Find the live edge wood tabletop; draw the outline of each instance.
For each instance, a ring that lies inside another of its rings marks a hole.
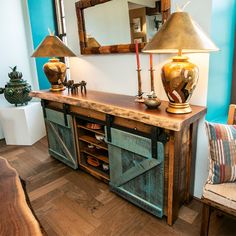
[[[154,110],[146,109],[145,105],[134,101],[134,97],[130,96],[94,91],[89,91],[85,94],[78,93],[73,95],[66,90],[62,92],[38,91],[32,91],[29,96],[41,98],[45,119],[49,144],[49,153],[54,157],[59,159],[73,168],[80,168],[101,179],[110,184],[111,190],[125,198],[129,201],[159,217],[167,216],[167,224],[172,225],[177,218],[179,208],[182,204],[190,201],[193,193],[198,121],[206,114],[206,108],[199,106],[191,106],[192,113],[181,115],[170,114],[166,112],[167,102],[163,101],[160,107]],[[98,146],[99,154],[89,153],[103,163],[109,163],[111,170],[107,173],[90,167],[87,162],[83,160],[85,152],[88,154],[88,149],[85,142]],[[106,143],[99,145],[92,137],[88,137],[86,132],[91,133],[87,128],[82,126],[87,122],[93,121],[104,125]],[[53,143],[52,133],[62,146],[66,157],[61,159],[57,151],[53,151],[50,146],[59,146]],[[63,137],[59,135],[62,133],[68,136],[68,129],[72,138],[70,142],[63,141]],[[66,147],[74,142],[74,153],[71,154],[72,146]],[[66,128],[59,132],[55,132],[61,128],[64,123]],[[52,116],[52,111],[58,112]],[[56,122],[55,116],[59,117]],[[59,126],[54,126],[58,122]]]

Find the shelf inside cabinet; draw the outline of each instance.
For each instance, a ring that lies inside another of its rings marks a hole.
[[[95,174],[96,175],[98,175],[107,180],[109,180],[109,174],[104,172],[104,171],[101,170],[88,164],[84,161],[79,163],[81,164],[80,165],[85,168],[88,172],[91,172]]]
[[[107,144],[98,140],[94,137],[92,137],[88,135],[83,135],[79,137],[79,140],[93,145],[100,148],[104,150],[108,150]]]
[[[77,125],[78,128],[90,131],[97,134],[101,135],[105,135],[105,133],[103,129],[94,129],[88,128],[85,126],[81,125]]]
[[[76,125],[79,149],[80,154],[79,155],[79,162],[81,169],[82,169],[88,172],[92,175],[102,180],[107,183],[109,182],[109,170],[104,170],[104,165],[109,165],[108,149],[108,145],[102,140],[99,140],[95,137],[100,136],[105,136],[104,124],[101,125],[99,121],[93,121],[94,127],[90,126],[88,126],[88,121],[90,120],[86,120],[81,118],[77,118],[76,121]],[[99,162],[99,166],[94,166],[88,162],[88,157],[93,158],[94,158]],[[95,124],[100,124],[101,127],[99,127]],[[96,129],[97,127],[101,129]]]
[[[84,148],[80,151],[86,154],[94,157],[106,163],[109,163],[109,161],[108,157],[104,152],[103,150],[99,150],[94,148],[95,149],[87,148],[86,147]]]

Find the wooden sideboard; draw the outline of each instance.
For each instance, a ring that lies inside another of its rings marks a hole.
[[[192,106],[192,113],[181,115],[168,114],[165,110],[168,104],[164,100],[158,109],[148,111],[144,104],[134,102],[134,97],[94,91],[89,91],[85,94],[71,94],[66,91],[60,92],[38,91],[31,92],[30,96],[41,98],[47,130],[49,145],[49,154],[75,169],[80,168],[101,179],[109,183],[111,190],[140,207],[159,217],[167,216],[167,222],[170,226],[177,219],[179,207],[184,203],[190,201],[193,193],[198,120],[206,114],[206,107]],[[109,165],[109,171],[89,165],[87,156],[93,157],[101,164]],[[89,122],[96,123],[104,128],[97,130],[91,130],[85,125]],[[95,134],[105,134],[105,142],[100,142],[95,138]],[[91,152],[87,147],[92,144],[96,150]]]

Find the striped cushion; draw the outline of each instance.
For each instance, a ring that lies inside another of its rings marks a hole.
[[[234,182],[236,179],[236,125],[230,125],[218,124],[210,123],[206,122],[206,126],[209,142],[209,147],[210,153],[209,157],[210,161],[210,168],[208,180],[208,183],[215,184],[223,183],[228,182]]]

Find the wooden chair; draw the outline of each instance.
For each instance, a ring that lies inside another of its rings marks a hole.
[[[236,183],[224,183],[222,184],[206,184],[204,187],[203,195],[201,200],[203,204],[202,213],[201,231],[200,234],[202,236],[207,236],[209,230],[210,216],[213,209],[216,209],[220,211],[224,214],[225,214],[236,217]],[[236,105],[232,104],[231,104],[229,109],[228,118],[228,124],[233,125],[231,124],[236,124]]]

